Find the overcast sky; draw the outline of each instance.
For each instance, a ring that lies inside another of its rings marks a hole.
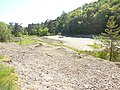
[[[61,15],[62,11],[68,12],[73,10],[77,8],[86,3],[91,3],[89,2],[98,1],[96,0],[0,0],[0,21],[2,21],[6,23],[13,22],[24,23],[21,25],[26,26],[28,25],[26,24],[34,23],[43,22],[47,19],[55,19],[56,17]]]

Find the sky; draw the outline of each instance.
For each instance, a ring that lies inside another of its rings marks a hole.
[[[43,22],[48,19],[51,19],[52,20],[56,18],[62,14],[62,11],[65,11],[66,13],[75,9],[83,5],[83,4],[93,2],[98,0],[0,0],[0,21],[4,22],[8,24],[9,22],[13,22],[22,23],[22,26],[27,26],[28,24],[35,23],[39,23]]]

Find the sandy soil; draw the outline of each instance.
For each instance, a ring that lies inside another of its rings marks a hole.
[[[94,39],[88,38],[80,38],[72,37],[58,36],[45,36],[45,37],[50,39],[59,40],[63,41],[65,45],[73,47],[80,50],[94,50],[89,46],[87,45],[93,45],[95,41]]]
[[[19,79],[18,83],[22,90],[120,90],[120,68],[117,67],[114,63],[95,58],[87,55],[79,55],[76,53],[67,49],[60,47],[54,47],[46,45],[37,44],[25,46],[20,46],[10,43],[2,43],[4,44],[0,44],[0,54],[3,54],[8,57],[11,58],[12,62],[7,62],[3,63],[6,64],[15,68],[17,73],[19,77]]]

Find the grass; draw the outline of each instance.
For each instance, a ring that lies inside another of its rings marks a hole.
[[[37,37],[35,36],[24,36],[23,40],[21,40],[17,42],[15,42],[16,44],[21,45],[27,45],[34,44],[38,42],[41,42],[41,40],[36,40],[32,39]]]
[[[1,64],[0,65],[0,90],[19,90],[17,83],[17,79],[18,79],[16,74],[14,73],[14,69]]]
[[[5,58],[3,54],[2,56],[0,53],[0,60]]]
[[[20,90],[17,84],[17,78],[18,80],[17,76],[14,71],[14,68],[11,68],[7,66],[0,64],[0,90]],[[5,60],[6,60],[5,56],[4,56],[0,54],[0,62],[4,61]]]
[[[94,49],[100,49],[101,47],[101,45],[99,44],[94,43],[93,45],[86,45],[89,46]]]
[[[6,62],[12,60],[8,58],[7,58],[3,55],[0,54],[0,62]]]

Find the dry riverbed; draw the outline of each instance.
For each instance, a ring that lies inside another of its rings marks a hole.
[[[43,44],[36,44],[25,46],[20,46],[15,44],[9,43],[3,43],[1,44],[0,45],[0,54],[3,54],[12,60],[12,62],[7,62],[3,63],[6,64],[15,68],[19,78],[18,84],[22,90],[120,90],[120,68],[117,67],[114,63],[95,58],[91,56],[85,55],[79,55],[76,53],[70,50],[60,47],[55,47]]]
[[[63,42],[65,46],[66,45],[80,50],[93,50],[93,48],[88,45],[93,45],[95,42],[95,40],[90,38],[74,37],[70,37],[60,36],[45,36],[45,38],[54,39],[55,40],[59,40]]]

